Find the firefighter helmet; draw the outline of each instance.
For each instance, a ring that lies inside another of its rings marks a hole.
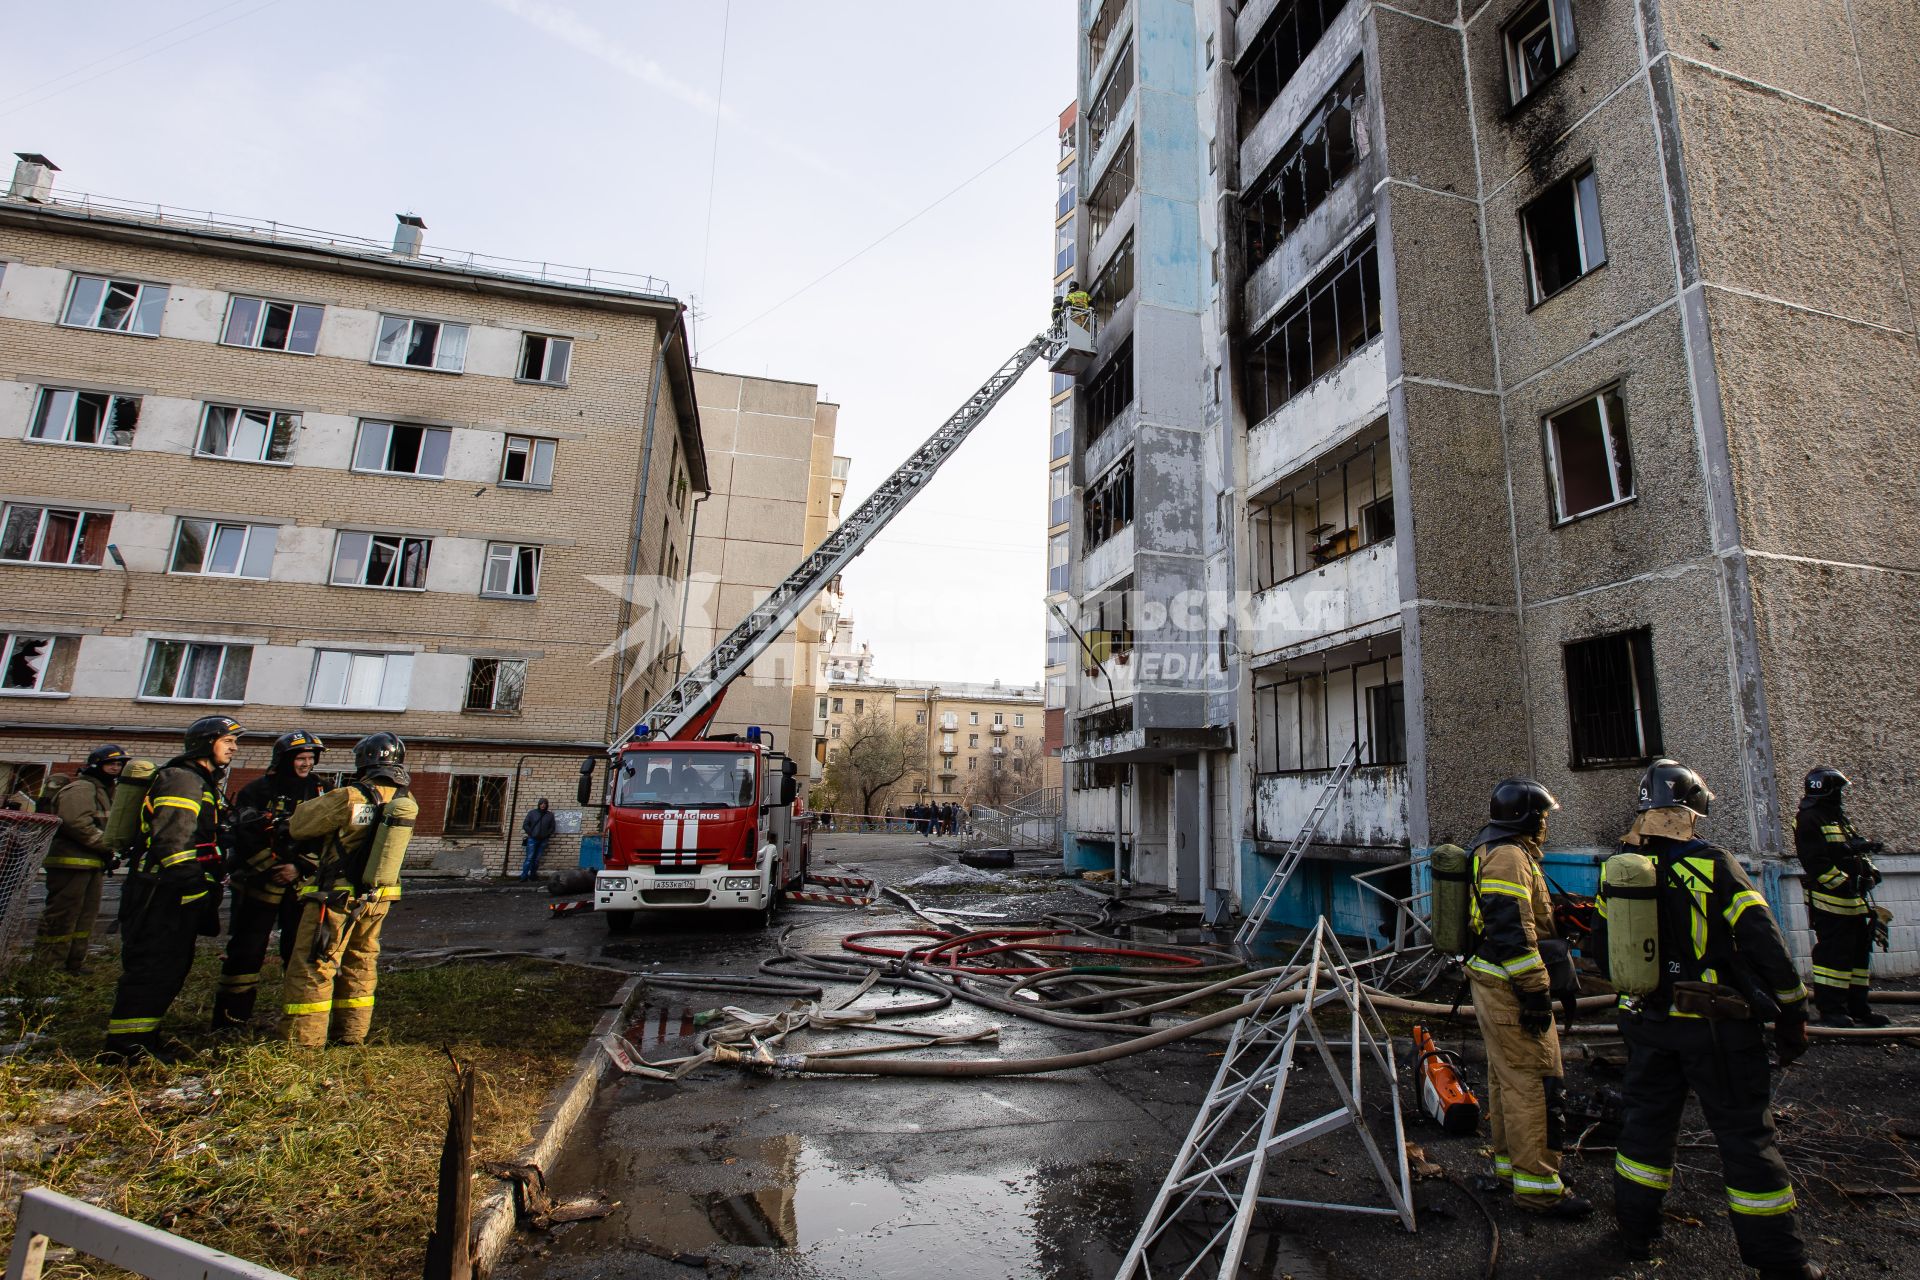
[[[118,763],[123,764],[130,759],[129,753],[122,747],[117,744],[104,744],[91,750],[86,758],[84,769],[98,769],[108,765]]]
[[[324,744],[317,734],[301,729],[281,735],[274,741],[269,768],[269,772],[279,772],[290,764],[294,756],[302,752],[312,752],[316,765],[324,749]]]
[[[1838,798],[1850,783],[1850,779],[1838,769],[1824,765],[1815,767],[1806,774],[1804,782],[1805,796],[1812,798],[1827,799]]]
[[[1547,813],[1560,807],[1557,801],[1543,785],[1530,777],[1517,776],[1504,779],[1497,783],[1492,793],[1489,806],[1489,816],[1494,822],[1517,823],[1536,817],[1542,817]]]
[[[379,732],[363,738],[354,746],[354,762],[357,771],[364,773],[381,766],[396,766],[404,764],[406,753],[404,742],[396,735],[389,732]]]
[[[224,737],[239,735],[243,730],[239,722],[230,717],[221,714],[198,718],[188,726],[183,737],[184,754],[189,757],[203,757],[209,755],[215,742]]]
[[[1658,809],[1685,807],[1703,816],[1708,814],[1714,795],[1695,771],[1670,758],[1663,758],[1655,761],[1644,773],[1639,784],[1636,811],[1642,813]]]

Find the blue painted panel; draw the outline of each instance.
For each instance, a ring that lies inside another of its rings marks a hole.
[[[1160,305],[1191,313],[1201,309],[1202,266],[1197,204],[1144,193],[1140,195],[1140,215],[1136,233],[1136,285],[1142,306]]]
[[[1069,872],[1108,870],[1114,866],[1113,844],[1109,841],[1092,841],[1069,836],[1064,857],[1064,868]]]
[[[1192,99],[1197,92],[1197,67],[1194,11],[1190,0],[1136,0],[1135,26],[1139,82],[1160,91]],[[1189,104],[1189,124],[1193,120]]]
[[[580,840],[579,867],[599,870],[604,868],[605,837],[600,835],[584,835]]]
[[[1137,121],[1136,169],[1140,191],[1190,203],[1199,201],[1201,193],[1201,148],[1192,99],[1155,91],[1142,86],[1132,96]],[[1143,206],[1141,220],[1144,225],[1147,215]]]
[[[1302,862],[1270,914],[1265,936],[1310,928],[1323,913],[1342,936],[1366,938],[1369,942],[1384,939],[1383,910],[1378,897],[1354,881],[1354,874],[1370,869],[1369,865],[1310,858]],[[1248,906],[1257,900],[1279,859],[1260,852],[1249,843],[1242,843],[1240,898]]]

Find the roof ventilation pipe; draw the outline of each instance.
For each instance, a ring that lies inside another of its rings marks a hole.
[[[394,255],[410,258],[417,258],[421,255],[426,227],[423,219],[414,214],[398,214],[393,243]]]
[[[37,153],[16,153],[18,161],[8,193],[8,198],[39,203],[50,201],[54,173],[59,171],[58,166],[45,156]]]

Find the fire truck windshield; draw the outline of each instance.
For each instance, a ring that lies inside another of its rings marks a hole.
[[[750,753],[703,751],[644,751],[625,754],[621,760],[614,804],[623,807],[744,807],[754,804],[754,756]]]

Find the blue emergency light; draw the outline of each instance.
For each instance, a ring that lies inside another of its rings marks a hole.
[[[643,739],[650,735],[650,727],[644,722],[636,722],[630,736],[637,739]]]
[[[749,726],[746,731],[746,741],[758,744],[762,738],[762,729],[758,726]]]

